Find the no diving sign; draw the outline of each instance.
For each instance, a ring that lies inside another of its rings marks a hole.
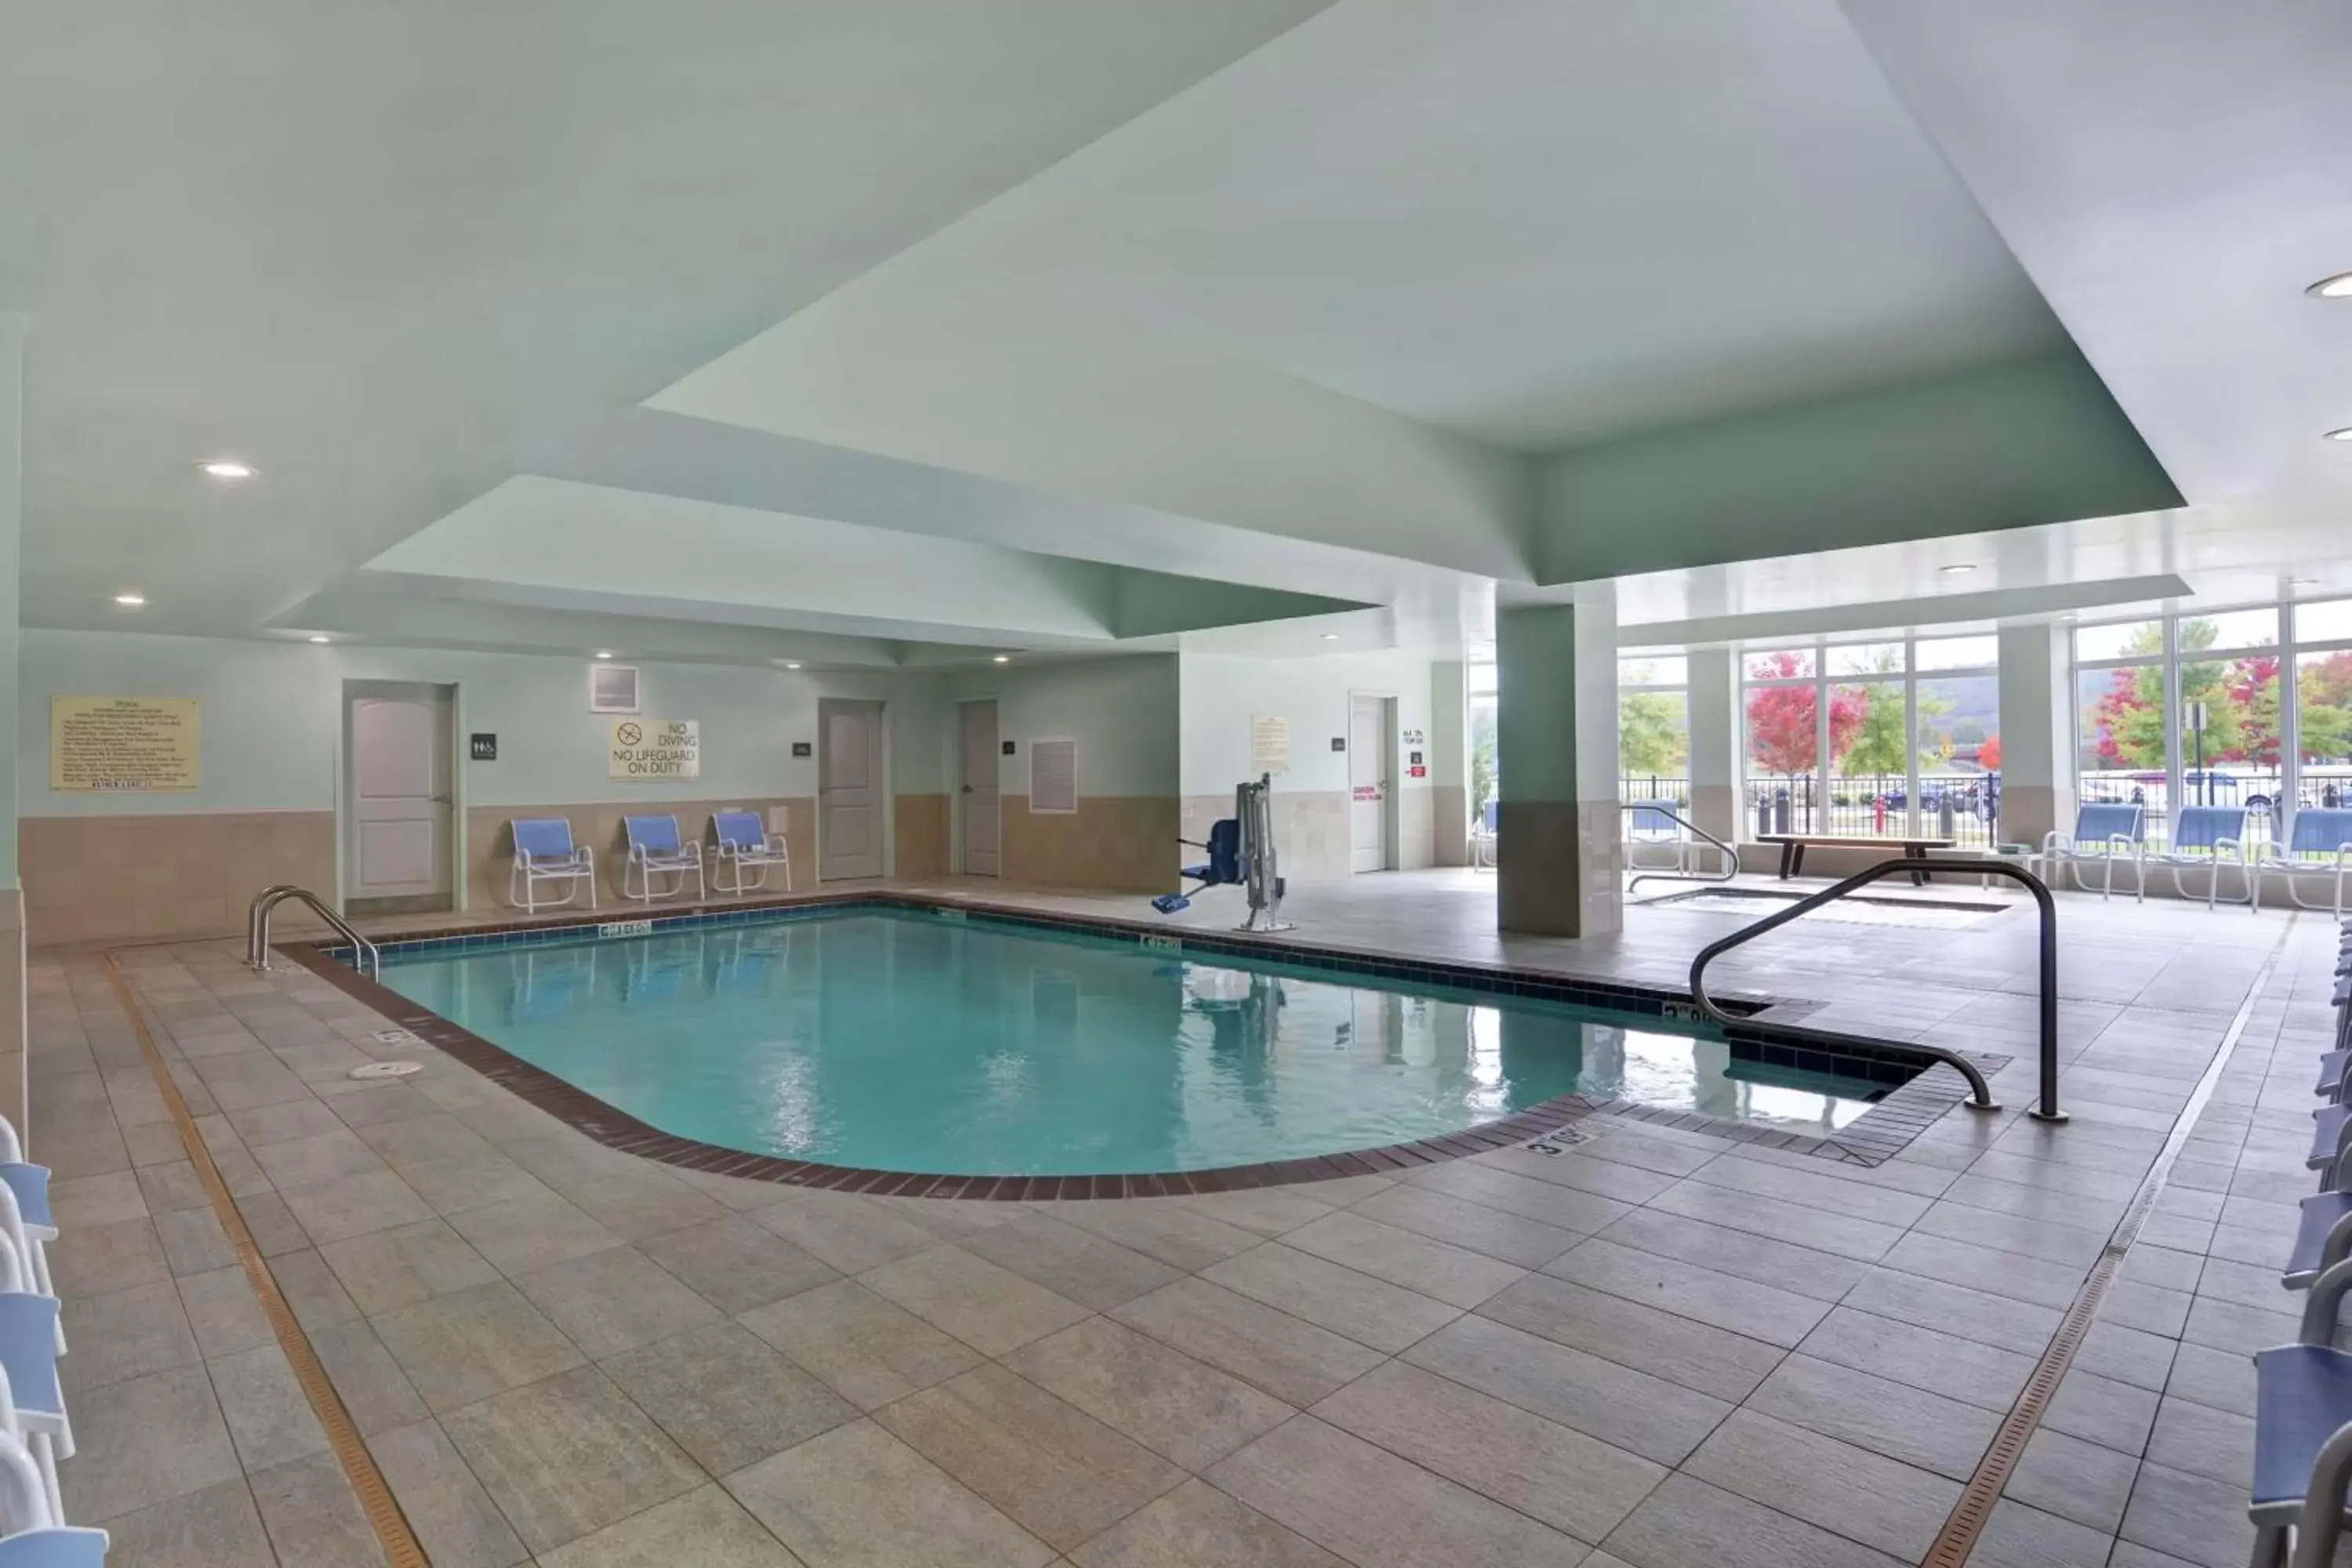
[[[613,780],[650,781],[698,778],[699,765],[698,724],[694,721],[659,721],[630,719],[611,723],[607,776]]]

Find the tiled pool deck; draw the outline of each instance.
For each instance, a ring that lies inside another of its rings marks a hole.
[[[116,953],[223,1176],[434,1563],[600,1568],[643,1563],[1164,1568],[1914,1563],[1926,1551],[2244,1005],[2245,1025],[2092,1330],[1970,1562],[2156,1568],[2242,1563],[2252,1350],[2294,1335],[2277,1269],[2293,1233],[2334,942],[2327,920],[2063,900],[2066,1127],[2021,1120],[2032,1076],[2032,931],[2022,909],[1962,929],[1805,924],[1725,961],[1725,984],[1814,1003],[1808,1023],[2011,1055],[1996,1117],[1955,1110],[1874,1169],[1601,1117],[1567,1154],[1503,1150],[1404,1174],[1184,1197],[1034,1204],[940,1202],[808,1190],[684,1172],[603,1148],[430,1048],[415,1079],[353,1083],[387,1022],[307,972],[251,975],[225,942]],[[33,973],[33,1155],[57,1168],[55,1268],[75,1349],[63,1363],[81,1453],[63,1468],[70,1512],[114,1532],[113,1564],[354,1564],[381,1558],[182,1149],[100,956],[40,958]],[[1299,888],[1287,910],[1318,942],[1677,985],[1691,952],[1741,916],[1637,910],[1623,938],[1583,943],[1496,936],[1490,879],[1437,872]],[[1133,914],[1138,901],[1012,894],[1036,906]],[[1204,899],[1188,919],[1213,927],[1234,914]]]

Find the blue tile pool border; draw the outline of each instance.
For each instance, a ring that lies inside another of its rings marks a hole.
[[[1055,1177],[951,1175],[877,1171],[753,1153],[667,1134],[361,973],[351,945],[333,940],[278,943],[278,952],[520,1098],[606,1146],[688,1169],[781,1184],[877,1194],[1024,1201],[1215,1192],[1396,1171],[1526,1143],[1548,1150],[1582,1138],[1572,1125],[1596,1114],[1623,1118],[1849,1163],[1875,1164],[1897,1152],[1968,1093],[1962,1076],[1946,1064],[1926,1067],[1897,1042],[1832,1051],[1729,1037],[1736,1058],[1765,1065],[1843,1074],[1888,1085],[1890,1090],[1853,1121],[1824,1136],[1629,1101],[1571,1093],[1455,1133],[1377,1149],[1199,1171]],[[1689,996],[1666,990],[1491,966],[1402,958],[1317,946],[1292,938],[1220,933],[890,891],[865,890],[604,920],[573,918],[398,934],[374,944],[384,960],[599,938],[618,941],[705,928],[786,922],[861,912],[900,911],[1100,938],[1133,938],[1146,951],[1227,956],[1386,981],[1597,1008],[1685,1023],[1704,1021]],[[1768,995],[1716,994],[1726,1013],[1748,1017],[1775,1004]],[[1988,1074],[2006,1064],[2008,1057],[1967,1053]]]

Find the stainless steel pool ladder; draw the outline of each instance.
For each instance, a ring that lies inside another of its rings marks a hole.
[[[1653,879],[1687,880],[1714,883],[1727,883],[1736,879],[1740,870],[1740,858],[1736,846],[1706,831],[1672,809],[1652,802],[1621,802],[1621,809],[1647,811],[1675,822],[1701,840],[1720,851],[1724,864],[1720,874],[1678,871],[1644,871],[1633,876],[1626,885],[1625,891],[1628,895],[1643,881]]]
[[[299,900],[322,919],[337,934],[352,945],[354,968],[373,977],[380,977],[381,959],[378,948],[310,890],[289,884],[278,884],[265,889],[255,898],[249,909],[247,966],[259,972],[268,972],[272,967],[268,960],[270,918],[277,905],[289,899]]]

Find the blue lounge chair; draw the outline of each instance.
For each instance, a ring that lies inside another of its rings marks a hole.
[[[2284,1568],[2292,1528],[2296,1568],[2321,1568],[2334,1562],[2352,1469],[2352,1355],[2333,1348],[2339,1303],[2352,1282],[2352,1260],[2339,1260],[2309,1281],[2297,1343],[2258,1352],[2253,1469],[2249,1514],[2258,1534],[2250,1562],[2258,1568]]]
[[[2289,897],[2298,907],[2315,911],[2324,908],[2340,920],[2344,915],[2347,872],[2352,872],[2352,807],[2300,807],[2294,812],[2284,853],[2275,845],[2268,847],[2257,872],[2281,875]],[[2329,906],[2312,905],[2302,900],[2295,879],[2311,875],[2332,878],[2333,898]],[[2315,862],[2297,857],[2325,856],[2330,858]]]
[[[0,1431],[0,1568],[101,1568],[110,1537],[103,1530],[65,1527],[53,1509],[38,1464],[22,1442],[13,1435]]]
[[[1675,819],[1676,803],[1665,800],[1648,800],[1625,803],[1626,865],[1628,870],[1667,870],[1681,874],[1690,871],[1690,842],[1680,822]],[[1672,858],[1664,862],[1643,862],[1640,858],[1643,849],[1666,849]]]
[[[571,904],[583,882],[588,891],[588,908],[596,908],[594,856],[589,846],[574,846],[567,818],[512,819],[510,826],[514,847],[514,860],[510,874],[510,904],[533,914],[540,907],[562,907]],[[536,896],[537,886],[549,881],[568,884],[564,897],[541,902]]]
[[[2078,888],[2088,890],[2081,871],[2084,865],[2098,865],[2102,870],[2102,899],[2111,896],[2113,873],[2118,865],[2129,865],[2135,875],[2135,895],[2144,902],[2146,885],[2146,816],[2143,805],[2113,803],[2081,805],[2073,835],[2053,831],[2046,836],[2037,858],[2052,873],[2050,879],[2055,883],[2072,867]]]
[[[716,812],[712,818],[716,847],[716,862],[713,878],[720,890],[736,894],[764,889],[765,870],[770,866],[782,866],[785,879],[785,891],[792,891],[792,875],[786,835],[767,832],[758,814],[747,810]],[[746,881],[745,871],[757,870],[758,880]]]
[[[57,1479],[56,1463],[75,1452],[58,1373],[59,1302],[54,1296],[31,1292],[28,1272],[14,1243],[0,1237],[0,1434],[22,1442],[36,1459],[51,1519],[63,1518],[62,1500]]]
[[[676,884],[657,895],[666,898],[682,895],[689,875],[696,886],[698,900],[708,900],[700,841],[682,842],[675,816],[630,816],[624,818],[628,848],[623,880],[623,895],[648,904],[657,896],[653,879],[663,874],[676,877]],[[638,884],[634,891],[629,885],[633,874]]]
[[[1217,886],[1238,885],[1244,879],[1239,859],[1240,828],[1238,819],[1222,819],[1213,824],[1207,842],[1179,840],[1189,847],[1204,848],[1209,858],[1205,862],[1182,868],[1179,878],[1197,884],[1192,890],[1183,889],[1154,899],[1151,906],[1161,914],[1174,913],[1190,906],[1191,893]]]
[[[2221,871],[2233,866],[2241,879],[2241,891],[2231,901],[2255,904],[2252,866],[2246,840],[2247,808],[2241,806],[2200,805],[2181,808],[2172,825],[2169,845],[2163,852],[2147,857],[2147,863],[2168,873],[2177,895],[2190,898],[2180,878],[2184,868],[2201,868],[2209,871],[2209,910],[2217,905]]]

